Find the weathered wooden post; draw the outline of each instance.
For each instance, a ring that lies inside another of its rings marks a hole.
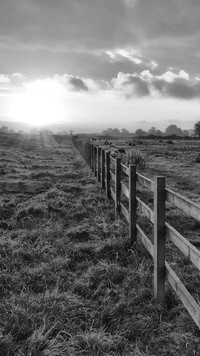
[[[120,195],[121,185],[120,181],[121,169],[121,162],[120,158],[115,158],[115,217],[120,211]]]
[[[106,194],[107,198],[110,198],[111,197],[110,184],[110,152],[108,151],[106,152],[105,165],[105,169],[106,173],[105,171],[106,177]]]
[[[136,221],[137,215],[136,193],[136,165],[129,165],[129,236],[132,244],[133,243],[136,241],[137,237]]]
[[[89,166],[89,144],[87,141],[86,146],[86,161]]]
[[[101,147],[98,147],[97,150],[97,176],[98,182],[101,182]]]
[[[103,148],[101,151],[101,185],[104,190],[105,188],[105,151]]]
[[[91,167],[93,173],[94,171],[94,147],[92,143],[91,145]]]
[[[154,190],[154,295],[157,303],[159,304],[164,305],[165,301],[165,177],[161,176],[155,177]]]
[[[88,162],[90,169],[91,167],[91,143],[89,143],[88,146]]]
[[[98,147],[94,146],[94,174],[96,178],[97,176],[97,148]]]

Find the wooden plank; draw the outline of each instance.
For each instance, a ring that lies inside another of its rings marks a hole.
[[[200,205],[199,205],[196,203],[195,203],[183,196],[178,193],[174,192],[168,188],[166,190],[166,201],[175,206],[187,214],[195,219],[200,222]]]
[[[128,177],[129,175],[129,168],[126,166],[122,164],[121,165],[121,169]]]
[[[136,198],[136,199],[138,207],[147,218],[153,223],[154,223],[154,213],[151,209],[151,208],[147,206],[144,202],[137,197]]]
[[[108,151],[106,152],[105,165],[105,169],[106,173],[105,171],[106,179],[106,194],[107,198],[110,198],[111,197],[110,188],[110,152]]]
[[[110,191],[112,199],[115,201],[115,194],[113,190],[112,189],[111,187]]]
[[[115,174],[113,174],[113,173],[110,169],[110,176],[111,178],[115,183],[116,179]]]
[[[123,215],[128,223],[129,223],[129,213],[125,206],[123,205],[125,204],[120,203],[120,207],[122,215]]]
[[[175,273],[171,268],[167,262],[165,263],[166,271],[166,278],[173,289],[179,297],[198,327],[200,328],[200,306],[199,306],[191,295],[183,284]]]
[[[115,160],[115,178],[116,176],[115,183],[115,217],[120,211],[120,200],[121,184],[121,180],[120,182],[121,176],[121,162],[120,158],[117,157]]]
[[[129,189],[124,185],[126,184],[121,183],[121,193],[123,193],[129,200]]]
[[[148,178],[138,173],[137,174],[137,180],[138,184],[139,184],[145,187],[149,190],[153,192],[154,192],[154,182]]]
[[[137,239],[137,231],[136,227],[137,213],[136,191],[136,165],[129,165],[129,191],[128,189],[129,197],[129,237],[131,241],[131,243],[134,243]]]
[[[129,213],[125,206],[121,203],[120,202],[121,212],[129,224]]]
[[[110,159],[114,164],[115,162],[115,158],[110,155]]]
[[[200,251],[194,246],[178,232],[170,225],[167,223],[165,223],[166,229],[166,238],[170,238],[168,239],[173,242],[180,251],[200,270]]]
[[[138,237],[140,238],[143,244],[152,257],[154,257],[154,247],[152,243],[138,224],[136,224],[137,232]]]
[[[101,185],[102,189],[105,189],[105,151],[103,148],[101,151]]]
[[[164,305],[165,301],[165,177],[155,177],[154,198],[154,295],[156,300],[158,304]]]

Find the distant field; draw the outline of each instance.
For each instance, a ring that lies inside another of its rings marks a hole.
[[[126,356],[183,355],[200,355],[200,332],[179,300],[175,297],[168,287],[165,310],[155,306],[152,291],[152,278],[153,262],[146,251],[139,242],[135,247],[131,246],[128,237],[128,227],[123,220],[114,218],[113,202],[107,200],[80,154],[74,149],[69,136],[34,136],[11,134],[0,134],[0,356],[80,356],[84,355],[105,356],[122,355]],[[200,183],[198,177],[200,164],[193,161],[200,150],[200,144],[196,142],[168,144],[161,142],[149,141],[132,147],[113,141],[116,146],[126,146],[128,150],[137,149],[145,158],[146,162],[141,172],[150,177],[159,174],[167,174],[168,184],[199,203]],[[198,273],[194,271],[185,259],[181,259],[176,251],[168,250],[168,257],[174,268],[178,270],[186,286],[198,301],[200,282]],[[184,216],[179,216],[180,220],[176,219],[176,210],[167,218],[176,226],[198,247],[200,226],[191,219],[186,220]],[[152,204],[152,197],[141,191],[148,203]],[[143,221],[146,230],[151,234],[151,228]]]
[[[115,139],[110,138],[109,140],[96,140],[105,147],[113,149],[120,147],[125,149],[127,153],[138,152],[144,157],[145,165],[141,170],[140,166],[137,167],[140,172],[151,178],[157,175],[164,175],[167,179],[167,185],[175,190],[197,202],[200,202],[200,140],[168,140],[160,138],[161,139],[141,139],[123,140],[115,138]],[[136,146],[128,146],[133,142]],[[109,144],[104,145],[105,142]]]

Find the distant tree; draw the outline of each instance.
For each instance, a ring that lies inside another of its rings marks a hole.
[[[116,128],[114,129],[110,128],[108,129],[103,131],[102,134],[105,135],[116,136],[120,136],[120,131]]]
[[[183,130],[183,133],[185,137],[188,136],[189,136],[189,130]]]
[[[0,128],[0,132],[4,132],[7,133],[8,131],[8,127],[4,125]]]
[[[147,132],[148,135],[158,136],[162,136],[163,135],[161,131],[157,129],[155,128],[157,127],[151,127]]]
[[[112,132],[113,135],[116,136],[120,136],[120,131],[116,128],[114,128]]]
[[[146,132],[150,135],[156,135],[156,131],[157,131],[156,127],[152,127]]]
[[[200,121],[198,122],[194,125],[194,132],[197,137],[200,137]]]
[[[137,129],[135,132],[135,136],[146,136],[147,134],[147,132],[141,129]]]
[[[121,136],[124,137],[129,137],[130,135],[129,131],[127,129],[123,128],[121,131]]]
[[[121,131],[122,134],[129,134],[129,131],[127,129],[123,128]]]
[[[163,136],[163,134],[160,130],[156,130],[156,136]]]
[[[172,135],[180,136],[184,136],[183,131],[175,125],[173,125],[175,124],[171,125],[167,127],[165,132],[167,136],[174,136]]]

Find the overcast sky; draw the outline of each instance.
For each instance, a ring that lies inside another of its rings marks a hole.
[[[12,118],[17,98],[31,88],[50,89],[50,96],[58,97],[66,111],[66,116],[62,111],[62,119],[72,125],[89,128],[124,127],[134,129],[140,126],[149,127],[154,124],[161,128],[173,122],[184,128],[193,126],[194,122],[200,119],[200,0],[0,0],[0,117]]]

